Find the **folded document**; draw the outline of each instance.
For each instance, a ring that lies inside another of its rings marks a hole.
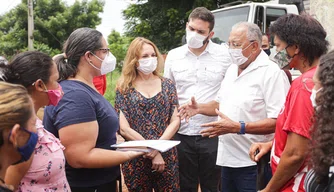
[[[139,140],[135,141],[128,141],[118,144],[111,145],[112,148],[117,148],[117,150],[124,151],[136,151],[149,152],[153,150],[157,150],[161,152],[165,152],[172,148],[180,143],[180,141],[166,140]]]

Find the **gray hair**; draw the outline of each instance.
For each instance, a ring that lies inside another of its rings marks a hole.
[[[248,22],[240,22],[236,24],[232,27],[232,30],[239,28],[243,28],[247,29],[247,39],[250,41],[256,41],[258,42],[260,47],[262,46],[262,33],[260,29],[256,24]]]
[[[101,32],[94,29],[88,28],[79,28],[72,32],[66,41],[63,49],[65,54],[59,54],[53,58],[58,67],[59,75],[59,81],[64,80],[70,77],[74,77],[76,75],[79,62],[81,57],[88,51],[94,52],[102,47],[101,37],[103,37]]]

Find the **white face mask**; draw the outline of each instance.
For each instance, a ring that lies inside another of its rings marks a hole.
[[[103,60],[99,58],[99,57],[92,53],[95,57],[101,61],[102,61],[101,67],[100,69],[95,66],[90,62],[89,63],[90,65],[96,69],[101,71],[101,75],[104,75],[111,72],[115,69],[116,65],[116,59],[114,55],[110,52],[105,56],[105,58]]]
[[[322,86],[320,89],[316,90],[313,88],[312,91],[310,98],[313,108],[314,107],[318,106],[317,105],[316,100],[316,96],[318,92],[322,90]]]
[[[147,58],[138,60],[139,64],[139,68],[138,66],[137,69],[146,75],[147,75],[151,73],[156,70],[157,64],[157,57],[150,57],[152,58]]]
[[[242,52],[244,50],[248,48],[253,42],[249,44],[246,48],[242,49],[233,49],[229,48],[228,51],[229,49],[230,58],[231,56],[232,63],[237,64],[235,65],[239,66],[243,64],[247,61],[252,54],[252,52],[249,56],[249,57],[245,57]]]
[[[205,36],[201,35],[194,31],[190,31],[189,29],[186,29],[186,38],[188,47],[193,48],[200,48],[206,43],[204,42],[207,38],[207,36]]]

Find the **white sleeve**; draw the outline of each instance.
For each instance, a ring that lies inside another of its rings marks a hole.
[[[170,54],[168,54],[165,61],[164,71],[164,75],[162,75],[166,78],[168,78],[175,82],[175,79],[174,78],[171,70],[172,62],[170,59]]]
[[[265,77],[263,93],[266,105],[267,117],[270,118],[277,118],[279,114],[279,113],[284,105],[288,91],[289,91],[290,85],[289,81],[283,70],[278,70],[273,73],[269,74],[268,75],[266,79]]]

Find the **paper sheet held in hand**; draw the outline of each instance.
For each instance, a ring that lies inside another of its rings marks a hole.
[[[117,150],[124,151],[136,151],[149,152],[153,150],[157,150],[161,152],[165,152],[172,148],[180,143],[180,141],[166,140],[139,140],[135,141],[128,141],[118,144],[111,145],[112,148],[117,148]]]

